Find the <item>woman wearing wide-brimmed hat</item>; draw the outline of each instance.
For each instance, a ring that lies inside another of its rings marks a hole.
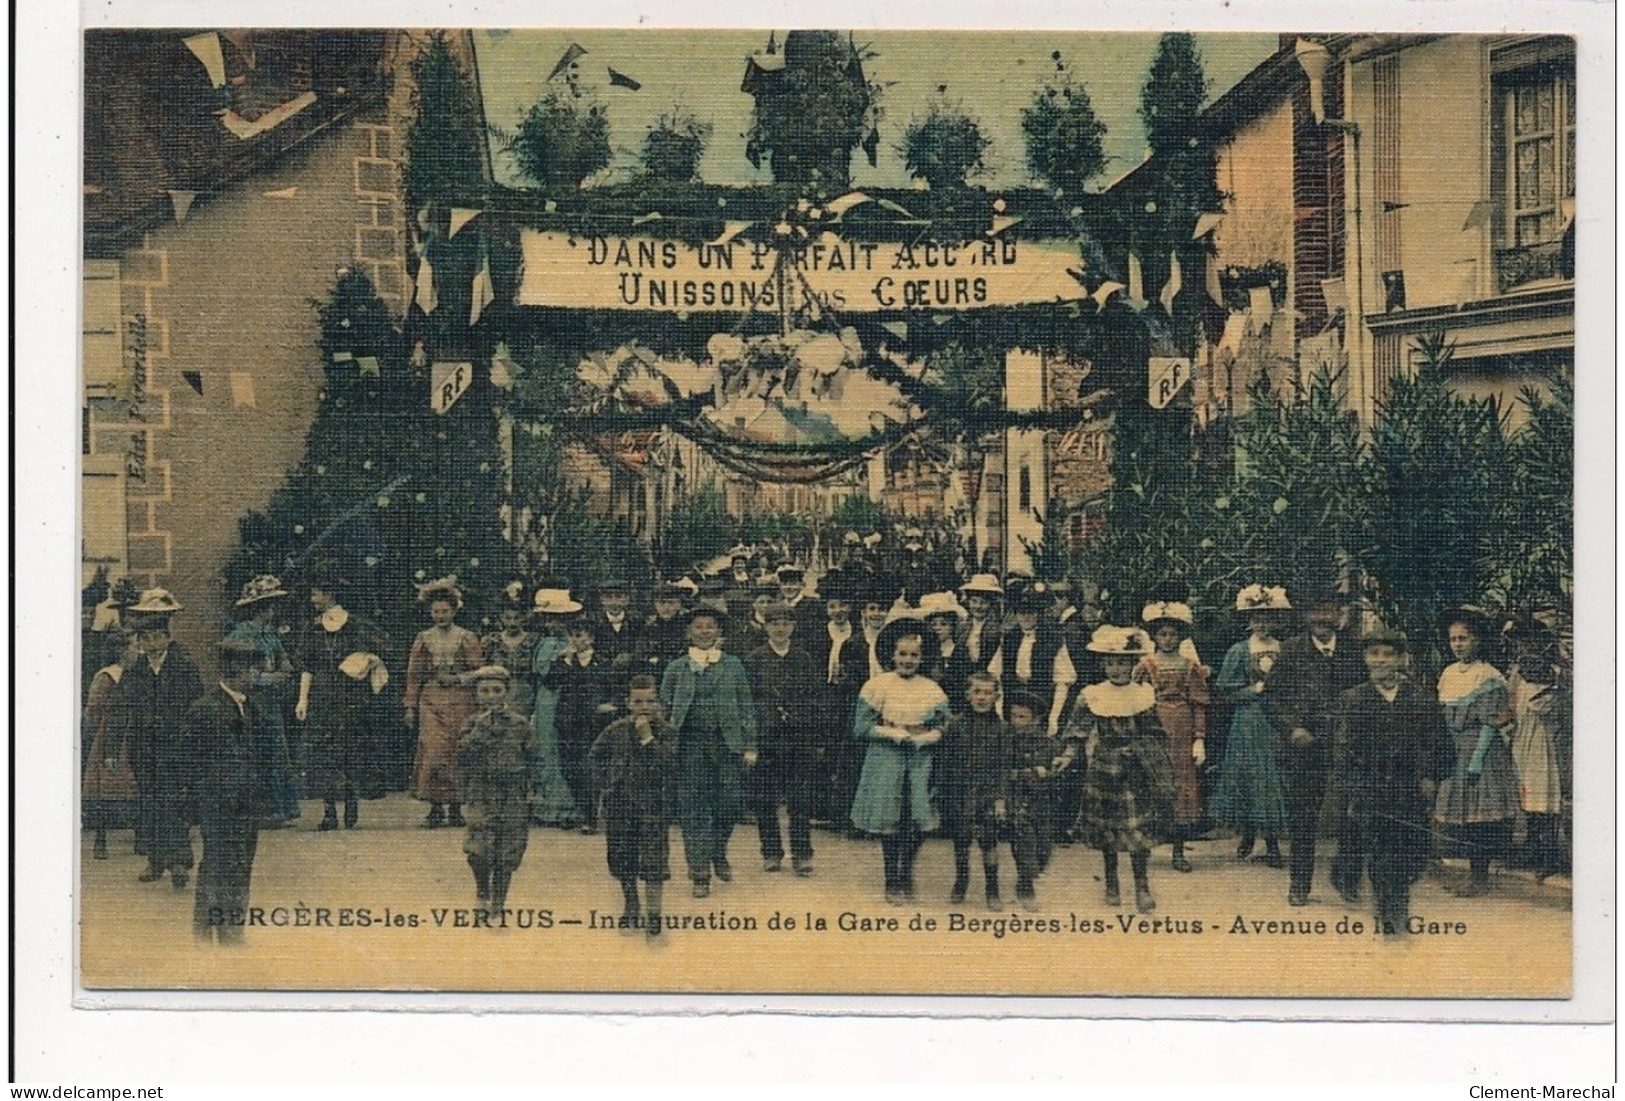
[[[533,735],[532,750],[533,771],[531,795],[531,818],[536,824],[574,829],[581,824],[582,819],[564,772],[557,725],[558,694],[543,681],[570,648],[566,628],[583,611],[583,605],[573,598],[569,589],[555,584],[547,584],[537,590],[532,603],[538,636],[530,661],[530,670],[535,684],[533,709],[531,715]]]
[[[1497,636],[1487,615],[1480,609],[1465,607],[1449,610],[1440,620],[1454,662],[1443,670],[1438,681],[1438,696],[1456,752],[1453,771],[1439,787],[1433,818],[1467,848],[1470,868],[1468,881],[1454,890],[1462,896],[1476,896],[1490,890],[1490,861],[1503,855],[1520,805],[1519,784],[1507,734],[1514,728],[1507,682],[1488,659],[1488,649]]]
[[[1266,846],[1264,861],[1271,867],[1284,867],[1278,837],[1287,825],[1287,806],[1279,761],[1280,735],[1268,712],[1264,696],[1281,649],[1283,631],[1293,612],[1284,588],[1251,584],[1237,593],[1236,612],[1248,622],[1249,636],[1230,647],[1213,686],[1231,702],[1233,710],[1218,781],[1210,806],[1214,819],[1241,832],[1235,856],[1243,860],[1251,855],[1258,835],[1263,834]]]
[[[289,594],[277,576],[259,575],[244,584],[233,607],[238,619],[226,633],[226,640],[251,644],[261,655],[261,665],[252,673],[249,695],[256,702],[260,724],[255,730],[255,749],[267,789],[264,803],[267,815],[262,827],[279,827],[299,817],[299,794],[293,769],[284,716],[287,694],[293,678],[293,666],[277,625],[280,609]]]
[[[968,678],[974,670],[966,651],[959,641],[958,632],[968,614],[953,592],[925,593],[920,599],[917,613],[932,630],[932,636],[926,639],[922,673],[937,683],[949,698],[951,708],[957,713],[965,711]]]
[[[1169,751],[1177,784],[1171,866],[1178,872],[1193,870],[1184,853],[1185,838],[1194,834],[1202,814],[1199,769],[1205,763],[1208,712],[1211,699],[1208,681],[1209,669],[1182,653],[1182,643],[1189,638],[1193,619],[1189,605],[1181,601],[1150,601],[1142,610],[1142,620],[1154,647],[1135,669],[1134,680],[1150,685],[1155,693],[1159,718],[1169,741]]]

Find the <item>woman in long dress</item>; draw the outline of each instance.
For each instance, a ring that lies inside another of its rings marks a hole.
[[[116,735],[110,728],[118,686],[126,666],[139,656],[129,646],[129,636],[115,618],[98,633],[106,648],[102,653],[118,653],[119,657],[96,671],[92,676],[83,715],[82,736],[89,744],[82,781],[82,795],[86,825],[94,830],[93,859],[107,859],[107,832],[118,818],[132,820],[138,793],[128,745],[120,745],[115,749]]]
[[[1277,837],[1287,824],[1287,808],[1278,757],[1280,736],[1266,709],[1264,697],[1281,645],[1280,637],[1290,606],[1283,588],[1252,585],[1238,593],[1236,610],[1248,616],[1249,636],[1229,649],[1213,686],[1231,702],[1233,711],[1211,810],[1214,820],[1240,831],[1236,857],[1243,860],[1251,855],[1258,835],[1263,834],[1266,846],[1264,863],[1277,868],[1284,866]]]
[[[1206,738],[1210,695],[1207,668],[1183,652],[1182,644],[1189,636],[1193,617],[1189,606],[1181,602],[1157,601],[1145,606],[1142,616],[1155,648],[1135,669],[1134,682],[1148,684],[1154,690],[1158,717],[1165,732],[1176,784],[1173,814],[1171,867],[1182,873],[1193,870],[1184,853],[1185,839],[1194,834],[1202,815],[1199,769],[1206,762]]]
[[[534,604],[539,630],[530,666],[534,687],[532,761],[531,820],[536,824],[574,829],[583,821],[563,770],[557,725],[557,692],[543,683],[544,679],[569,648],[565,627],[583,609],[566,588],[540,588],[535,595]]]
[[[423,587],[418,598],[427,605],[433,625],[416,636],[409,656],[405,692],[405,722],[417,731],[417,753],[414,772],[414,795],[431,806],[422,827],[463,826],[456,762],[457,743],[465,724],[477,711],[471,675],[484,664],[480,638],[454,623],[455,615],[462,605],[462,594],[452,579],[445,579]]]
[[[1467,881],[1452,892],[1467,898],[1488,892],[1490,861],[1504,852],[1520,803],[1519,784],[1507,733],[1513,725],[1507,682],[1484,655],[1491,628],[1481,612],[1462,608],[1445,617],[1446,642],[1455,661],[1443,670],[1438,681],[1439,699],[1456,752],[1453,772],[1439,788],[1433,818],[1466,847],[1470,869]]]
[[[1564,855],[1560,834],[1564,786],[1560,734],[1567,726],[1570,703],[1561,672],[1555,633],[1530,618],[1517,623],[1510,635],[1514,648],[1514,665],[1508,669],[1507,682],[1513,721],[1510,746],[1519,781],[1521,807],[1526,818],[1526,862],[1541,880],[1563,869]]]
[[[332,576],[318,576],[310,582],[310,605],[317,615],[306,624],[297,652],[300,675],[295,717],[302,727],[297,755],[307,793],[324,800],[324,816],[316,829],[325,832],[339,828],[337,803],[344,802],[344,829],[358,825],[358,801],[375,754],[371,720],[372,699],[389,680],[380,655],[384,647],[383,637],[372,624],[353,614],[338,601],[343,582]]]

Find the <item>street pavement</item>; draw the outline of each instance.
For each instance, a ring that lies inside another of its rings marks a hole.
[[[985,908],[977,855],[967,902],[949,906],[953,854],[947,841],[928,840],[918,863],[918,900],[892,907],[882,897],[878,843],[815,830],[815,873],[807,878],[763,871],[753,826],[740,825],[732,842],[733,883],[714,882],[710,899],[693,900],[682,872],[680,833],[671,829],[674,878],[665,889],[669,930],[657,941],[617,928],[621,890],[606,872],[603,837],[537,827],[500,919],[478,913],[458,829],[421,830],[423,805],[398,794],[362,804],[359,829],[317,833],[321,804],[307,802],[294,826],[261,833],[250,904],[256,912],[241,947],[201,946],[191,938],[192,890],[135,881],[145,862],[133,854],[128,830],[110,835],[111,858],[95,861],[83,842],[79,906],[81,983],[89,990],[148,989],[899,994],[1197,995],[1363,997],[1563,997],[1571,990],[1572,925],[1568,882],[1498,871],[1491,895],[1460,900],[1444,888],[1465,869],[1439,867],[1412,891],[1417,932],[1397,939],[1375,935],[1368,907],[1346,905],[1326,883],[1327,842],[1309,907],[1286,905],[1286,871],[1235,859],[1231,839],[1192,843],[1188,875],[1171,870],[1166,846],[1154,852],[1151,875],[1156,913],[1136,914],[1127,858],[1123,858],[1124,907],[1104,904],[1099,853],[1081,846],[1060,847],[1039,885],[1036,913],[1015,906],[1012,860],[1001,847],[1005,904],[995,913]]]

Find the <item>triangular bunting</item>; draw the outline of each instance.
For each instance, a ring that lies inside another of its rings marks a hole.
[[[266,198],[284,199],[296,198],[298,190],[297,186],[291,186],[286,188],[274,190],[268,190],[261,193]]]
[[[224,87],[226,80],[226,68],[218,34],[213,31],[188,36],[182,41],[204,66],[208,74],[212,86],[216,88]]]
[[[870,197],[862,192],[854,191],[841,196],[825,205],[826,210],[832,217],[839,217],[852,208],[863,203],[870,201]]]
[[[588,52],[577,43],[571,43],[549,74],[548,81],[552,81],[562,73],[566,72],[576,59]]]
[[[1192,240],[1199,240],[1215,230],[1224,221],[1224,215],[1217,213],[1203,213],[1198,216],[1192,235]]]
[[[1173,311],[1173,304],[1182,287],[1182,271],[1177,251],[1170,253],[1170,275],[1159,296],[1159,300],[1165,311],[1172,317]]]
[[[612,87],[622,87],[632,91],[637,91],[641,89],[641,82],[627,75],[616,70],[612,67],[607,67],[609,82]]]
[[[891,322],[881,322],[882,329],[902,340],[906,341],[908,337],[908,326],[906,322],[902,321],[895,321]]]
[[[359,376],[364,377],[370,376],[377,377],[381,375],[380,363],[377,357],[369,356],[361,356],[356,361],[359,372]]]
[[[998,215],[993,218],[991,226],[987,232],[987,236],[994,237],[1022,221],[1022,218],[1002,215]]]
[[[477,324],[485,308],[493,302],[495,297],[491,279],[489,259],[488,253],[482,248],[481,265],[474,275],[471,291],[471,305],[469,322],[470,328]]]
[[[706,243],[715,246],[721,246],[732,240],[745,229],[749,227],[751,223],[747,221],[726,221],[723,230],[718,237]]]
[[[182,371],[182,377],[193,390],[201,397],[204,393],[204,388],[201,373],[197,371]]]
[[[1219,275],[1219,267],[1217,257],[1209,253],[1205,259],[1205,289],[1208,296],[1214,303],[1222,306],[1224,302],[1224,297]]]
[[[1141,261],[1137,253],[1130,252],[1127,261],[1127,289],[1130,299],[1143,299],[1143,277]]]
[[[177,224],[183,223],[198,193],[194,191],[174,189],[167,191],[172,203],[174,219]]]
[[[1090,297],[1096,304],[1098,310],[1104,310],[1113,294],[1126,290],[1124,284],[1110,279],[1101,283]]]
[[[1269,286],[1254,286],[1249,289],[1249,311],[1254,331],[1261,331],[1271,323],[1274,311],[1273,300]]]
[[[432,313],[438,304],[431,265],[426,248],[420,256],[415,285],[414,299],[422,312],[426,314]]]
[[[476,209],[457,208],[453,207],[450,212],[448,239],[453,238],[472,220],[480,215],[481,211]]]

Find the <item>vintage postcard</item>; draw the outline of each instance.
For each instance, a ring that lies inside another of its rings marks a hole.
[[[1574,773],[1599,766],[1573,738],[1577,168],[1586,153],[1575,38],[1563,34],[987,31],[261,28],[192,26],[84,32],[77,979],[87,996],[166,991],[1568,999],[1575,991]]]

